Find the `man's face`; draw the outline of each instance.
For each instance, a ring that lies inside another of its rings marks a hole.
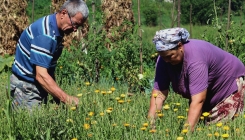
[[[82,25],[84,21],[82,14],[79,11],[76,15],[75,13],[75,16],[71,17],[69,13],[66,10],[65,19],[62,27],[62,31],[66,34],[69,34],[73,32],[76,32],[79,27],[82,26]]]
[[[162,51],[158,52],[159,54],[165,62],[169,63],[173,65],[176,65],[182,62],[183,61],[184,53],[183,46],[179,46],[178,48],[171,50],[166,51]]]

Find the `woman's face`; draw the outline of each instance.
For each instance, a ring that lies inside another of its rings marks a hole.
[[[166,51],[162,51],[158,52],[159,54],[165,62],[169,63],[173,65],[176,65],[182,62],[184,57],[184,52],[183,45],[181,44],[179,44],[179,47],[175,49]]]

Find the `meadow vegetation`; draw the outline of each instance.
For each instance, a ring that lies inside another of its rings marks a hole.
[[[150,100],[150,96],[154,75],[155,61],[158,56],[152,43],[152,38],[157,30],[169,27],[171,26],[171,11],[172,5],[168,3],[164,3],[158,7],[163,6],[162,10],[156,12],[161,16],[157,20],[156,26],[147,25],[145,21],[140,29],[142,32],[142,39],[139,38],[138,33],[139,29],[136,21],[135,26],[132,32],[125,32],[123,40],[119,40],[113,43],[111,51],[104,47],[104,43],[112,43],[105,38],[105,33],[100,31],[103,22],[102,15],[99,10],[95,12],[95,22],[91,23],[88,37],[82,41],[88,46],[85,50],[82,46],[82,43],[76,46],[71,46],[69,50],[65,49],[58,63],[56,76],[58,84],[68,93],[80,97],[79,107],[62,105],[58,106],[50,102],[38,109],[34,109],[30,112],[23,110],[14,113],[11,109],[9,93],[5,88],[9,86],[10,64],[14,56],[6,56],[1,60],[0,69],[0,85],[1,89],[0,108],[0,125],[5,127],[0,127],[0,139],[20,140],[33,139],[47,140],[55,139],[59,140],[104,139],[164,139],[174,140],[189,139],[199,140],[202,139],[236,139],[241,140],[245,138],[244,132],[245,130],[245,118],[244,114],[238,115],[235,120],[227,123],[219,123],[208,126],[204,126],[203,118],[209,116],[204,115],[200,117],[200,121],[194,133],[190,133],[187,129],[184,129],[188,108],[188,101],[179,97],[179,95],[171,93],[162,110],[157,112],[158,116],[156,124],[156,130],[152,130],[147,118],[147,114]],[[232,16],[232,22],[229,30],[226,30],[227,18],[221,19],[217,16],[210,18],[208,24],[203,25],[197,24],[192,25],[191,38],[204,39],[237,56],[245,63],[245,50],[244,52],[245,38],[244,25],[240,23],[240,16]],[[139,45],[142,40],[143,58],[143,78],[139,77],[140,71],[140,62]],[[135,19],[137,19],[137,2],[134,0],[133,7],[135,15]],[[151,7],[157,6],[144,0],[142,5],[147,4]],[[189,30],[190,24],[183,24],[182,26]],[[37,15],[45,15],[50,12],[46,9],[47,13],[40,13]],[[100,61],[99,65],[95,66],[96,59]],[[142,14],[142,21],[147,20]],[[227,46],[226,41],[227,35],[229,37]],[[145,6],[141,6],[144,12]],[[128,95],[129,91],[133,96]],[[241,20],[244,21],[244,15]],[[95,80],[99,77],[99,81]]]

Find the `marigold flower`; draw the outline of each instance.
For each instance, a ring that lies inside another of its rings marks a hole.
[[[215,131],[214,136],[219,137],[219,133],[217,131],[216,133]]]
[[[141,127],[140,129],[143,131],[147,129],[146,127]]]
[[[113,111],[109,110],[106,110],[107,113],[111,113]]]
[[[189,110],[189,108],[187,108],[186,111],[187,113]]]
[[[224,138],[228,138],[229,136],[229,134],[222,134],[223,139]]]
[[[108,110],[113,110],[113,108],[111,107],[109,107]]]
[[[109,94],[111,94],[113,92],[110,90],[106,92]]]
[[[187,133],[188,131],[188,129],[184,129],[183,128],[182,133]]]
[[[100,116],[104,116],[104,113],[102,112],[101,111]]]
[[[165,105],[164,104],[163,109],[168,110],[170,108],[169,105]]]
[[[213,135],[210,133],[206,135],[209,137],[211,137]]]
[[[124,94],[121,94],[120,97],[123,98],[127,95]]]
[[[177,116],[178,119],[184,119],[186,117],[182,116]]]
[[[88,114],[89,116],[93,116],[94,114],[94,112],[89,112]]]
[[[92,137],[93,134],[89,133],[88,136],[88,137]]]
[[[71,107],[70,109],[74,111],[75,109],[76,111],[76,107]]]
[[[114,87],[111,87],[110,89],[113,93],[116,89]]]
[[[203,120],[204,120],[204,116],[200,116],[200,119]]]
[[[130,126],[130,124],[126,123],[123,125],[126,127]]]
[[[144,127],[148,127],[148,123],[143,123],[143,125]]]
[[[159,113],[156,115],[160,118],[164,116],[164,114],[160,113]]]
[[[222,126],[222,122],[220,122],[216,124],[217,127],[221,127]]]
[[[93,92],[98,93],[100,92],[100,90],[96,90]]]
[[[176,109],[175,107],[174,112],[178,111],[177,107]]]
[[[80,94],[77,94],[77,97],[81,97],[82,96],[81,92]]]
[[[84,130],[85,128],[86,130],[90,128],[90,125],[88,124],[84,124],[83,128],[84,126]]]
[[[119,97],[114,98],[118,101],[119,99],[120,101],[120,97]]]
[[[73,138],[70,140],[77,140],[77,138]]]
[[[158,130],[155,129],[153,129],[148,132],[153,133],[154,133]]]
[[[128,103],[132,101],[130,100],[129,98],[127,101]]]
[[[90,82],[85,82],[85,85],[88,86],[90,85]]]
[[[106,93],[106,91],[101,91],[101,94],[105,95]]]
[[[118,103],[122,104],[123,102],[124,104],[124,100],[118,100]]]
[[[176,106],[180,106],[180,103],[175,103]]]
[[[224,126],[223,129],[225,130],[229,130],[229,126]]]
[[[71,119],[67,119],[66,122],[69,123],[73,123],[73,120]]]
[[[240,129],[238,128],[235,129],[236,132],[240,132]]]
[[[182,137],[177,137],[177,140],[184,140],[184,138]]]
[[[209,116],[211,114],[208,112],[204,112],[202,115],[205,117]]]
[[[155,98],[159,95],[156,93],[154,93],[153,96]]]
[[[115,123],[113,123],[112,126],[117,126],[117,124]]]

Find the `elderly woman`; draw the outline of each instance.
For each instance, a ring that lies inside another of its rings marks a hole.
[[[160,56],[159,57],[156,64],[156,69],[154,87],[152,95],[157,95],[156,99],[152,96],[151,98],[148,116],[154,120],[156,116],[155,112],[161,109],[164,102],[167,99],[170,83],[174,92],[181,95],[183,97],[189,99],[189,108],[187,121],[192,131],[197,123],[202,112],[209,112],[210,114],[207,121],[208,124],[217,122],[223,120],[233,119],[235,115],[240,113],[243,111],[244,101],[245,83],[244,81],[245,69],[244,65],[238,58],[206,41],[194,39],[188,39],[189,35],[188,31],[183,28],[172,28],[168,29],[157,31],[153,41]]]

